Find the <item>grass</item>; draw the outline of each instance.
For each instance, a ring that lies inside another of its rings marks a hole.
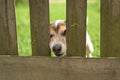
[[[16,9],[16,13],[17,25],[18,41],[19,55],[22,56],[31,56],[32,52],[31,51],[31,47],[30,32],[30,21],[29,12],[29,8],[28,4],[17,4]],[[92,41],[94,45],[95,50],[93,54],[95,57],[99,57],[100,53],[100,36],[99,38],[100,34],[100,13],[99,4],[98,0],[97,0],[93,3],[88,3],[88,9],[87,13],[88,12],[87,14],[89,19],[89,21],[87,29],[91,37]],[[66,16],[66,7],[65,3],[50,3],[50,21],[54,21],[58,19],[62,19],[65,20]]]
[[[89,3],[87,7],[88,7],[87,15],[88,15],[89,20],[87,29],[91,37],[94,47],[94,49],[95,49],[93,54],[95,57],[99,57],[100,55],[100,2],[97,0],[93,3]]]
[[[28,5],[24,5],[18,4],[16,7],[16,13],[17,27],[18,42],[18,47],[19,55],[24,56],[30,56],[32,52],[31,51],[31,41],[30,36],[31,38],[30,33],[30,20],[29,13],[29,9]]]

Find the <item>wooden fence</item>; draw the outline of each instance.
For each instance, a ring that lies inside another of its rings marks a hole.
[[[73,79],[80,80],[120,80],[120,35],[119,37],[120,31],[120,0],[101,0],[101,51],[101,57],[106,57],[104,58],[94,59],[84,58],[72,58],[68,57],[64,58],[54,58],[48,57],[46,56],[50,56],[50,50],[48,45],[49,41],[49,0],[30,0],[30,14],[31,28],[32,50],[32,57],[21,57],[17,56],[18,54],[17,36],[16,29],[15,11],[14,0],[0,0],[0,56],[0,80],[75,80]],[[67,49],[68,56],[78,56],[85,57],[86,51],[85,46],[86,36],[85,38],[86,30],[86,16],[87,0],[67,0],[67,15],[67,45],[68,51]]]

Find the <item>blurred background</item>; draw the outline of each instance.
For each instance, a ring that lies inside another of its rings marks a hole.
[[[17,27],[18,43],[19,55],[22,56],[31,56],[31,41],[30,36],[31,38],[30,33],[30,23],[29,4],[29,0],[15,0],[16,9],[16,13]],[[100,0],[88,0],[87,3],[88,4],[87,7],[87,15],[89,20],[88,21],[87,30],[89,33],[91,37],[94,47],[95,50],[94,51],[93,56],[96,57],[100,57]],[[66,3],[65,1],[67,0],[50,0],[50,20],[51,22],[57,20],[57,19],[61,19],[65,20],[66,18]]]

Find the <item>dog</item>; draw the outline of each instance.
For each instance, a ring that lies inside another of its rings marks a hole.
[[[67,55],[66,50],[67,52],[67,48],[66,44],[67,46],[66,41],[66,30],[67,32],[66,27],[66,21],[62,20],[57,20],[54,22],[50,23],[50,41],[49,46],[51,50],[54,54],[56,56],[62,57]],[[87,52],[86,57],[92,57],[92,54],[94,50],[92,42],[89,35],[87,31],[86,32],[86,54]]]

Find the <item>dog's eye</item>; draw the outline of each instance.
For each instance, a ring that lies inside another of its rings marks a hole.
[[[66,35],[66,30],[61,34],[64,36]]]
[[[50,34],[50,38],[51,38],[55,35],[52,34]]]

